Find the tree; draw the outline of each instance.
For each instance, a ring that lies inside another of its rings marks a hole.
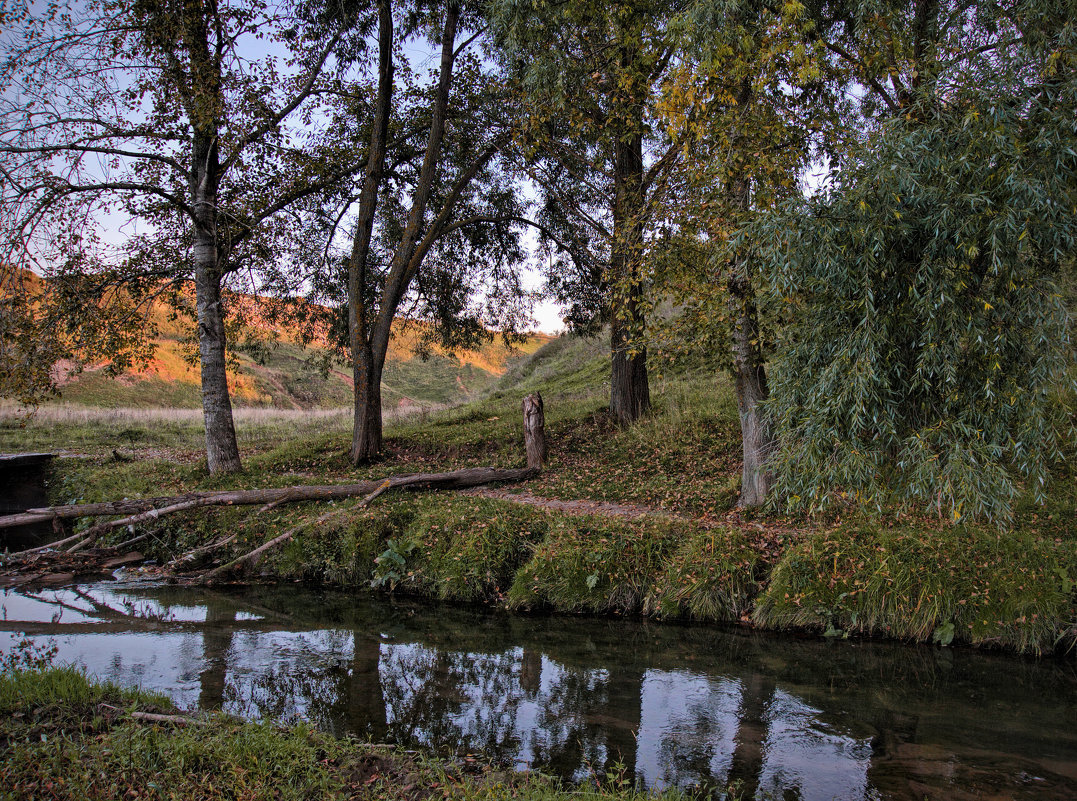
[[[430,8],[378,0],[376,80],[371,88],[356,83],[344,96],[331,130],[333,138],[350,137],[360,143],[363,174],[359,186],[313,216],[330,241],[355,204],[348,254],[341,259],[333,247],[328,248],[329,298],[336,292],[332,265],[345,263],[348,349],[353,366],[355,398],[351,459],[358,464],[378,457],[382,450],[381,377],[394,324],[407,301],[410,317],[429,323],[421,331],[427,345],[436,342],[451,348],[477,344],[494,326],[509,337],[526,318],[518,302],[524,297],[514,267],[524,259],[517,235],[520,226],[529,222],[508,168],[513,108],[496,70],[483,54],[485,23],[478,9],[455,0]],[[426,40],[436,47],[440,55],[429,86],[421,81],[407,60],[398,58],[397,50],[405,43],[418,48]]]
[[[834,149],[842,76],[821,58],[822,48],[807,35],[812,29],[795,6],[776,7],[732,1],[697,3],[685,9],[672,26],[680,50],[657,107],[663,127],[680,132],[684,152],[683,165],[668,187],[662,213],[667,232],[660,256],[649,263],[656,298],[675,305],[676,315],[655,325],[654,337],[666,352],[705,351],[712,360],[715,353],[733,377],[740,421],[743,461],[739,507],[758,507],[765,501],[772,477],[767,464],[774,442],[773,424],[765,408],[768,395],[767,360],[775,329],[783,322],[783,310],[770,310],[753,253],[737,236],[754,217],[801,190],[799,179],[812,159]]]
[[[532,160],[529,173],[544,195],[539,220],[555,248],[574,258],[558,258],[551,284],[565,300],[575,303],[574,322],[599,314],[611,325],[611,413],[622,426],[630,424],[648,410],[650,401],[645,344],[638,334],[646,328],[644,261],[665,177],[676,167],[681,145],[654,124],[654,103],[675,51],[666,28],[674,7],[649,0],[611,5],[592,2],[558,3],[504,0],[495,6],[495,21],[505,56],[525,103]]]
[[[143,0],[132,4],[87,0],[69,5],[53,3],[45,14],[29,4],[8,16],[0,85],[0,141],[5,265],[32,265],[68,287],[78,286],[84,293],[70,297],[78,308],[101,306],[99,298],[111,292],[129,307],[164,294],[180,300],[183,282],[193,280],[208,465],[212,473],[241,469],[226,376],[225,283],[274,258],[270,242],[283,231],[278,215],[292,203],[339,179],[324,156],[295,145],[283,124],[311,96],[338,36],[315,48],[298,37],[294,22],[281,8],[277,17],[256,4]],[[111,213],[143,224],[143,232],[118,243],[103,241],[98,232],[102,217]],[[244,50],[259,40],[307,54],[306,60],[294,59],[282,76],[276,57],[252,60]]]
[[[753,228],[748,235],[781,297],[795,308],[794,323],[783,335],[771,389],[778,439],[775,461],[778,497],[792,509],[819,509],[842,497],[932,506],[956,520],[983,517],[1006,521],[1024,484],[1040,497],[1063,434],[1050,395],[1074,360],[1066,316],[1054,281],[1077,244],[1077,11],[1071,2],[1031,1],[1004,6],[920,2],[910,9],[882,4],[875,14],[842,25],[854,41],[827,43],[857,68],[881,119],[833,177],[830,190],[811,200],[795,199]]]

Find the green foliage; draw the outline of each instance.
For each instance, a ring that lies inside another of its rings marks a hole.
[[[718,621],[736,621],[749,610],[751,599],[756,590],[756,574],[760,572],[759,554],[748,541],[742,530],[721,528],[691,530],[669,559],[651,594],[646,601],[645,611],[667,617],[687,617],[695,620]]]
[[[821,518],[815,534],[787,530],[781,517],[762,520],[763,528],[729,513],[738,483],[738,425],[732,387],[707,364],[673,366],[656,385],[656,412],[629,430],[618,430],[602,408],[604,389],[576,379],[591,372],[595,356],[586,340],[572,340],[536,355],[535,365],[520,365],[521,386],[502,386],[488,399],[391,428],[389,460],[357,471],[342,453],[349,422],[344,416],[254,420],[239,433],[252,450],[242,477],[211,476],[195,461],[143,457],[127,464],[111,457],[57,460],[50,490],[53,502],[96,501],[202,489],[338,483],[483,463],[519,464],[521,448],[519,398],[527,390],[545,393],[552,462],[524,491],[554,499],[628,501],[706,520],[706,526],[677,521],[586,516],[451,493],[389,493],[359,511],[357,499],[337,503],[327,522],[300,530],[294,540],[267,554],[259,566],[262,576],[366,589],[379,574],[390,579],[384,587],[431,598],[605,613],[630,613],[714,621],[739,620],[758,603],[755,619],[761,626],[803,626],[840,637],[859,632],[938,641],[976,642],[1026,650],[1048,650],[1057,636],[1077,635],[1073,596],[1077,483],[1068,464],[1052,474],[1044,507],[1026,493],[1015,506],[1015,532],[942,526],[932,517],[912,518],[900,532],[876,531],[857,516],[835,531]],[[157,520],[145,552],[161,561],[236,532],[230,557],[242,554],[279,533],[321,517],[326,504],[288,504],[263,513],[250,507],[194,511]],[[125,418],[102,428],[156,454],[182,431],[170,432],[155,418]],[[35,429],[41,448],[60,447],[78,428],[57,426],[50,441],[44,428]],[[384,567],[374,561],[388,552],[399,555]],[[106,436],[96,446],[110,453]]]
[[[794,322],[785,332],[772,374],[772,413],[779,439],[775,461],[777,499],[791,508],[815,510],[847,496],[882,504],[890,500],[932,507],[955,520],[969,517],[1008,521],[1023,485],[1042,499],[1049,466],[1073,431],[1050,396],[1074,362],[1066,315],[1055,282],[1063,263],[1077,248],[1077,81],[1047,77],[1012,86],[999,74],[995,88],[954,89],[942,97],[927,97],[873,135],[826,195],[789,204],[782,213],[766,217],[750,231],[778,295],[790,305]]]
[[[387,547],[392,548],[392,539],[413,518],[414,512],[408,504],[394,505],[389,508],[354,510],[357,500],[341,504],[341,510],[322,524],[303,529],[293,540],[267,559],[266,569],[278,577],[362,588],[370,585],[372,576],[382,575],[379,554]],[[312,508],[301,512],[301,520],[312,521],[325,511]],[[273,527],[283,529],[284,525]]]
[[[526,561],[535,542],[541,540],[548,528],[548,515],[543,511],[496,500],[451,498],[433,496],[414,501],[415,515],[394,540],[389,540],[375,570],[374,584],[447,600],[468,601],[500,600],[520,565]]]
[[[1074,592],[1077,562],[1071,543],[971,526],[931,532],[907,528],[879,529],[852,526],[816,533],[787,551],[775,568],[754,612],[755,623],[769,627],[809,627],[840,635],[852,632],[948,644],[952,641],[1011,648],[1021,652],[1038,653],[1052,650],[1077,620],[1077,596]]]
[[[691,527],[683,524],[653,520],[623,521],[596,516],[555,518],[545,538],[535,547],[533,556],[518,572],[508,594],[509,605],[515,609],[548,606],[565,611],[637,613],[641,611],[666,561],[674,550],[678,541],[690,533]]]

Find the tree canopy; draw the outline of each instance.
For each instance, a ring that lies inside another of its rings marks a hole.
[[[763,217],[745,234],[790,310],[791,323],[782,333],[773,374],[771,408],[779,442],[774,463],[778,499],[791,508],[816,509],[846,497],[931,506],[954,519],[984,517],[1005,520],[1022,485],[1039,497],[1062,437],[1073,436],[1051,396],[1074,363],[1068,323],[1056,282],[1077,244],[1077,90],[1073,9],[1062,3],[1026,3],[1012,13],[984,6],[970,11],[942,8],[922,24],[931,36],[915,48],[920,64],[892,82],[902,89],[885,104],[884,117],[833,173],[828,190],[811,199],[793,198],[776,214]]]

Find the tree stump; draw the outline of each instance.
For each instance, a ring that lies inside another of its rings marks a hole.
[[[544,405],[540,394],[537,392],[523,398],[524,435],[527,465],[529,469],[540,470],[547,457],[547,449],[544,428]]]

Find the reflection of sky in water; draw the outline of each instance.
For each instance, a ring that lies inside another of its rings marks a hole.
[[[690,786],[727,775],[731,764],[741,695],[739,683],[732,679],[707,677],[683,671],[650,670],[645,676],[642,688],[641,720],[638,734],[637,773],[648,787]]]
[[[488,756],[582,780],[622,754],[628,770],[648,788],[718,783],[748,775],[754,796],[820,801],[881,798],[876,787],[899,788],[896,796],[944,798],[974,777],[998,797],[1013,798],[1032,775],[1050,774],[1049,792],[1028,797],[1077,798],[1077,768],[1072,677],[1053,686],[1046,697],[1036,683],[1050,674],[1019,660],[988,662],[967,653],[964,675],[948,660],[918,664],[933,684],[896,661],[848,665],[834,674],[832,661],[859,652],[837,648],[812,656],[819,664],[773,657],[777,650],[759,647],[740,663],[708,655],[717,639],[700,648],[679,644],[675,629],[664,646],[642,656],[607,638],[595,623],[593,644],[582,621],[577,632],[508,638],[488,622],[490,639],[464,612],[437,611],[405,623],[384,613],[379,622],[364,623],[370,608],[328,629],[288,623],[285,612],[220,595],[169,588],[129,590],[99,586],[0,595],[5,631],[0,631],[0,654],[9,653],[20,639],[19,620],[44,632],[31,638],[41,645],[56,645],[60,663],[74,663],[103,680],[167,693],[181,706],[205,705],[243,716],[277,719],[301,716],[334,733],[366,733]],[[988,743],[983,732],[1003,730],[1007,725],[1020,727],[1020,738],[1011,731]],[[889,739],[890,745],[873,755],[872,739]],[[683,648],[667,658],[662,648]],[[880,728],[892,717],[895,729]]]
[[[85,633],[74,635],[53,635],[32,637],[36,645],[57,648],[56,664],[71,664],[84,669],[89,675],[126,687],[163,692],[181,707],[192,707],[197,703],[199,694],[198,678],[203,666],[201,633]],[[23,638],[19,633],[1,632],[0,637],[0,653],[7,654]]]
[[[776,689],[767,711],[767,735],[764,760],[760,778],[760,792],[781,796],[783,788],[797,787],[802,801],[830,801],[837,798],[863,798],[867,791],[867,772],[872,754],[869,742],[844,736],[819,721],[820,710],[813,709],[795,697]]]
[[[19,594],[10,590],[4,590],[0,600],[0,619],[5,621],[74,623],[96,620],[85,601],[72,593],[63,591],[42,590],[33,596]]]

